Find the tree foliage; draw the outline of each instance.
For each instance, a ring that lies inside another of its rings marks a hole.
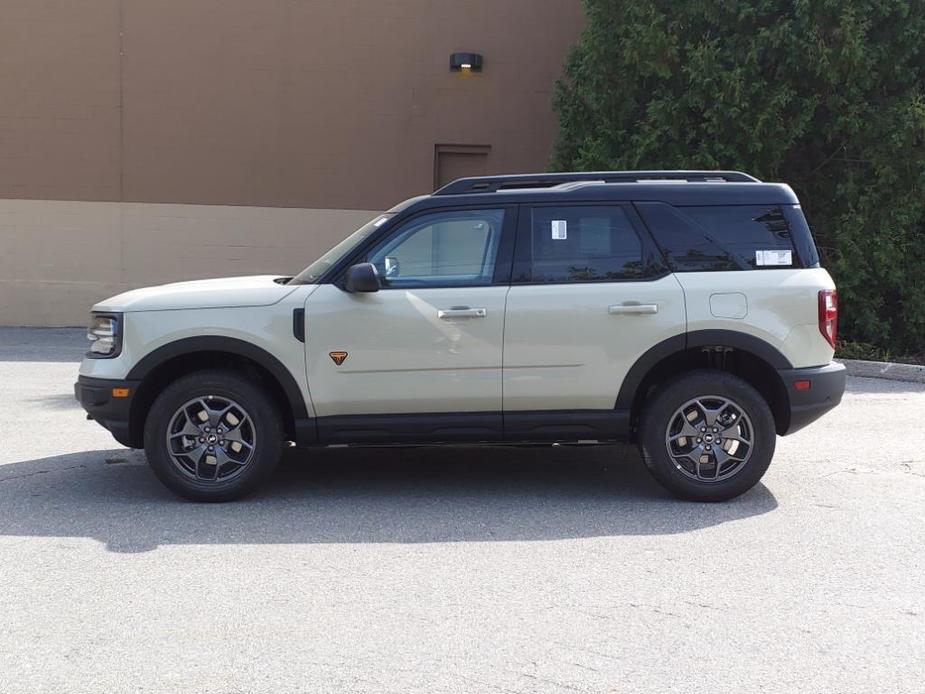
[[[799,195],[826,266],[835,276],[841,301],[841,336],[889,348],[894,352],[919,353],[925,345],[925,0],[585,0],[588,26],[567,61],[564,77],[557,85],[554,102],[561,128],[551,164],[557,170],[673,168],[742,169],[764,180],[789,182]]]

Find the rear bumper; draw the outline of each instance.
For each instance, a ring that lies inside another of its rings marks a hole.
[[[88,418],[96,421],[111,433],[120,444],[134,448],[140,447],[140,442],[133,439],[130,423],[131,406],[140,381],[133,381],[91,378],[80,375],[74,386],[75,397],[88,414]],[[113,397],[113,389],[128,389],[128,397]]]
[[[846,366],[833,362],[824,366],[811,368],[783,370],[778,371],[788,398],[790,416],[788,423],[781,435],[793,433],[811,423],[839,404],[844,393],[846,381]],[[795,382],[809,382],[809,387],[803,390],[797,389]]]

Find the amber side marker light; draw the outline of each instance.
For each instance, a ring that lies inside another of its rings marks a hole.
[[[797,380],[793,382],[795,390],[800,391],[805,391],[810,390],[812,385],[811,380]]]
[[[129,397],[130,393],[130,388],[112,388],[111,394],[113,398],[125,398]]]

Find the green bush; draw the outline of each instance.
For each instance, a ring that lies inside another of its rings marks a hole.
[[[561,127],[551,166],[556,170],[667,168],[742,169],[764,180],[789,182],[800,197],[825,265],[837,280],[841,302],[841,336],[901,353],[920,353],[925,345],[925,77],[925,0],[585,0],[588,26],[569,59],[553,99]]]
[[[918,364],[925,364],[925,353],[897,355],[888,350],[866,343],[838,341],[835,358],[844,359],[862,360]]]

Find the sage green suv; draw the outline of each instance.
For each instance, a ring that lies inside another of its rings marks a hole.
[[[793,190],[736,172],[653,171],[516,175],[460,179],[433,193],[401,203],[354,233],[294,277],[262,276],[186,282],[130,291],[93,306],[89,351],[81,366],[75,393],[89,414],[126,446],[145,449],[154,473],[172,490],[193,500],[224,501],[249,493],[271,474],[287,441],[303,446],[472,443],[496,445],[636,440],[654,477],[671,492],[688,499],[716,501],[740,495],[759,481],[771,461],[777,436],[794,432],[839,403],[845,386],[845,368],[833,362],[838,300]]]

